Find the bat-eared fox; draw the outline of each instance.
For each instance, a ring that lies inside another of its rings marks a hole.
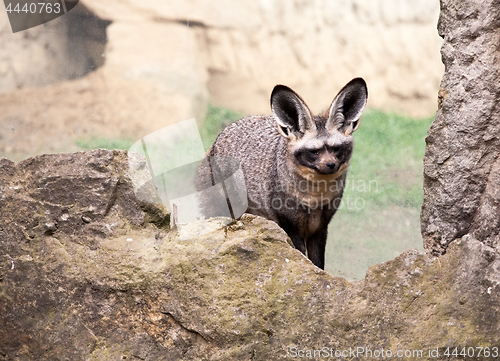
[[[277,223],[288,235],[297,249],[307,256],[319,268],[324,269],[328,224],[339,206],[342,197],[348,165],[353,151],[353,139],[352,134],[359,126],[361,114],[366,104],[368,95],[365,81],[361,78],[355,78],[342,88],[326,111],[314,117],[303,99],[291,89],[283,85],[278,85],[273,89],[270,100],[273,116],[252,116],[246,117],[228,126],[220,133],[212,147],[207,151],[207,157],[230,157],[239,161],[244,177],[248,207],[245,212],[264,217]],[[213,174],[211,180],[215,184]]]

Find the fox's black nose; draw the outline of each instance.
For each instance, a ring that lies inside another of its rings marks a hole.
[[[327,167],[331,169],[335,168],[335,165],[337,165],[333,162],[328,162],[326,165]]]

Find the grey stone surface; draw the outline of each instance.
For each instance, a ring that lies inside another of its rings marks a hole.
[[[439,94],[439,111],[429,130],[426,140],[427,145],[424,162],[424,201],[421,214],[422,230],[426,250],[433,254],[443,254],[452,240],[470,233],[489,246],[498,247],[500,227],[499,161],[498,157],[500,146],[500,74],[498,45],[500,41],[500,2],[495,0],[442,0],[439,33],[443,37],[442,58],[446,69]]]

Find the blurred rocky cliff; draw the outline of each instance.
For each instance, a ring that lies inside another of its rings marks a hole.
[[[203,119],[208,101],[250,114],[269,113],[269,93],[276,83],[288,84],[305,98],[315,112],[325,109],[341,86],[353,77],[360,76],[368,80],[370,95],[369,106],[419,116],[431,116],[437,107],[436,97],[443,68],[439,56],[440,40],[436,29],[439,7],[438,0],[404,0],[289,1],[271,0],[234,2],[225,0],[207,1],[188,0],[152,1],[111,1],[82,0],[71,12],[47,24],[12,34],[6,13],[0,13],[0,153],[15,158],[41,153],[74,150],[74,139],[82,136],[125,137],[136,139],[171,123],[192,118]]]

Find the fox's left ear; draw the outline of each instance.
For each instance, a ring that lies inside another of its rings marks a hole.
[[[345,85],[340,91],[334,99],[330,107],[328,120],[326,125],[327,129],[337,128],[349,135],[353,133],[359,126],[359,122],[362,112],[366,105],[368,94],[366,83],[362,78],[355,78]]]

